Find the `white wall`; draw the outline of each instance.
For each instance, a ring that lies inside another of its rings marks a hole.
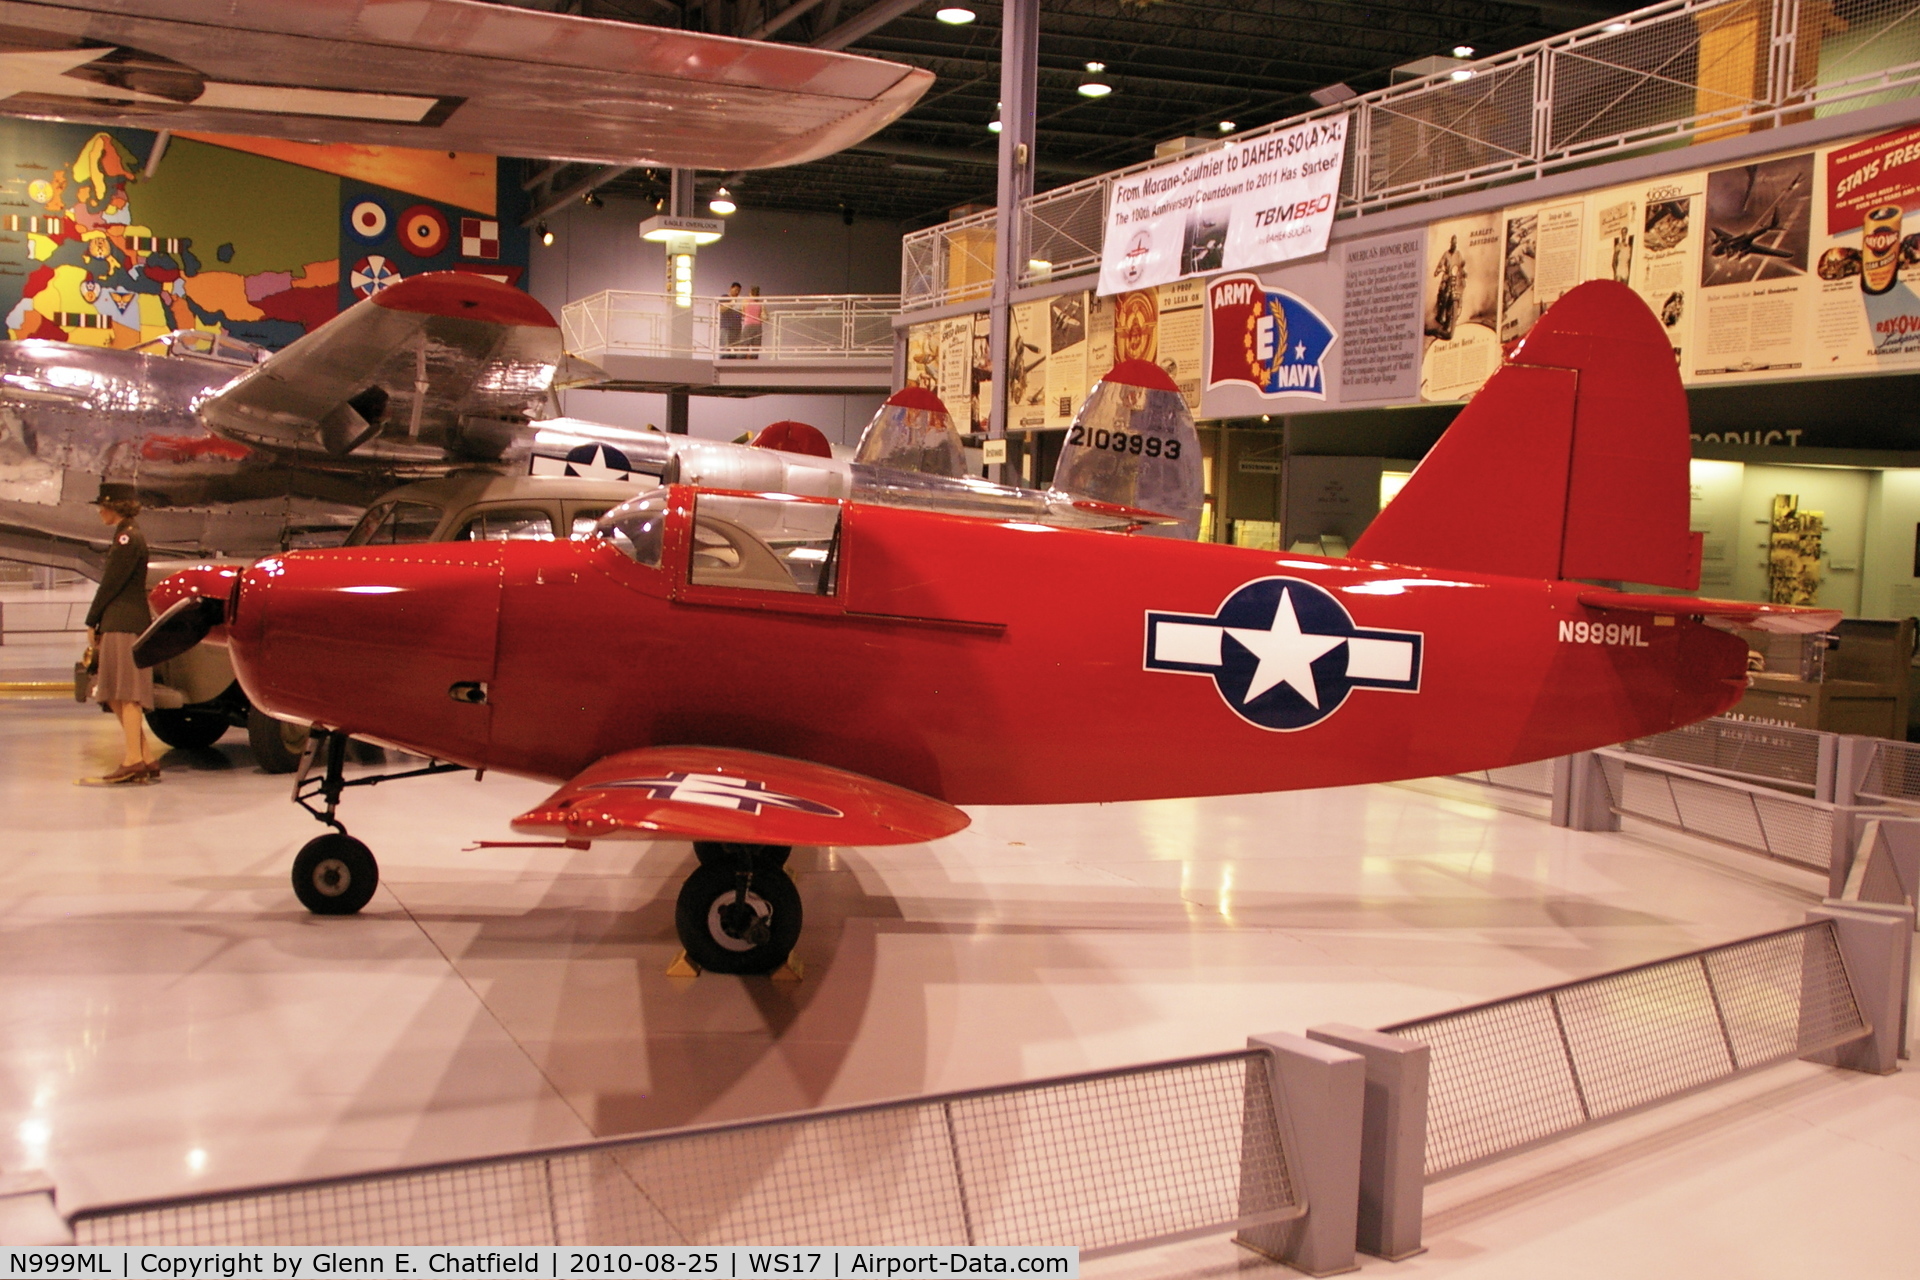
[[[1870,617],[1920,616],[1920,579],[1913,575],[1916,553],[1916,537],[1920,535],[1920,470],[1901,470],[1876,473],[1869,497],[1866,548],[1863,564],[1862,613]]]
[[[723,294],[734,280],[770,295],[816,293],[897,293],[899,286],[900,226],[861,218],[848,227],[841,215],[755,210],[745,205],[728,219],[724,239],[699,251],[695,266],[694,292],[707,296]],[[609,288],[661,292],[666,277],[664,248],[638,239],[638,223],[655,212],[650,203],[610,196],[598,210],[577,203],[545,220],[555,239],[550,247],[533,242],[527,289],[557,315],[566,303]],[[741,399],[693,396],[689,414],[692,435],[727,440],[785,418],[810,423],[836,442],[852,445],[884,397],[863,396],[767,396]],[[667,411],[665,396],[633,393],[565,392],[562,409],[568,415],[630,427],[665,426]]]

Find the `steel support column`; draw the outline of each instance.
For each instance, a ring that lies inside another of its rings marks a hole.
[[[990,299],[990,357],[992,372],[989,436],[1002,439],[1006,433],[1007,359],[1010,322],[1009,299],[1023,262],[1018,241],[1021,206],[1032,193],[1039,12],[1039,0],[1007,0],[1002,9],[1001,104],[994,273]],[[991,468],[995,480],[1004,480],[1005,466]]]
[[[671,171],[668,211],[672,217],[694,217],[696,171],[691,169],[675,169]],[[691,354],[693,345],[693,318],[691,310],[675,307],[669,299],[670,348],[678,354]],[[667,392],[667,430],[669,434],[689,435],[690,411],[690,396],[686,390]],[[668,263],[672,261],[675,246],[668,244],[665,248]],[[668,280],[668,292],[672,294],[672,281]]]

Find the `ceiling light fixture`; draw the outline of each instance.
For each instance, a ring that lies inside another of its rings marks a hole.
[[[948,25],[965,25],[973,22],[976,17],[975,11],[968,8],[957,6],[939,8],[935,15],[938,21]]]
[[[1219,122],[1218,128],[1221,133],[1232,133],[1237,127],[1236,122],[1224,120]]]
[[[1085,64],[1086,72],[1080,79],[1077,89],[1079,95],[1090,98],[1101,98],[1113,93],[1114,87],[1106,75],[1106,66],[1103,62],[1091,61]]]
[[[722,185],[710,202],[709,207],[712,212],[724,216],[734,213],[737,207],[726,187]]]
[[[1603,33],[1612,34],[1618,33],[1628,29],[1628,23],[1615,21],[1603,27]]]
[[[1450,79],[1457,82],[1468,80],[1474,77],[1475,73],[1472,69],[1458,69],[1450,72]]]
[[[1463,44],[1454,46],[1452,51],[1452,55],[1457,58],[1472,58],[1475,53],[1475,47]]]
[[[997,135],[1001,133],[1003,128],[1002,121],[996,118],[988,123],[987,128],[989,132]]]

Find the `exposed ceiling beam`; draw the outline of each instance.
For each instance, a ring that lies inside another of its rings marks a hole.
[[[765,39],[821,4],[824,0],[796,0],[784,9],[769,18],[747,33],[743,38],[755,40]]]
[[[597,168],[583,178],[539,204],[519,221],[522,227],[531,227],[545,217],[640,166],[607,165]]]
[[[900,142],[884,139],[869,139],[847,149],[852,151],[906,158],[915,158],[991,168],[997,167],[997,152],[989,150]],[[1045,154],[1037,154],[1034,163],[1035,169],[1075,177],[1087,177],[1106,172],[1114,166],[1074,160],[1049,159]]]
[[[843,49],[922,4],[927,0],[879,0],[875,4],[811,42],[816,47],[833,50]]]

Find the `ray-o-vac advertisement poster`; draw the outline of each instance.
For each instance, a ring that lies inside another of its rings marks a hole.
[[[1098,293],[1109,295],[1177,281],[1184,277],[1251,268],[1320,253],[1326,249],[1338,198],[1348,121],[1344,114],[1305,123],[1289,130],[1208,149],[1112,181]]]
[[[1920,127],[1908,127],[1833,149],[1827,156],[1822,204],[1826,219],[1826,236],[1816,262],[1819,300],[1813,329],[1818,350],[1811,364],[1816,369],[1920,364],[1920,300],[1913,283],[1920,280]]]

